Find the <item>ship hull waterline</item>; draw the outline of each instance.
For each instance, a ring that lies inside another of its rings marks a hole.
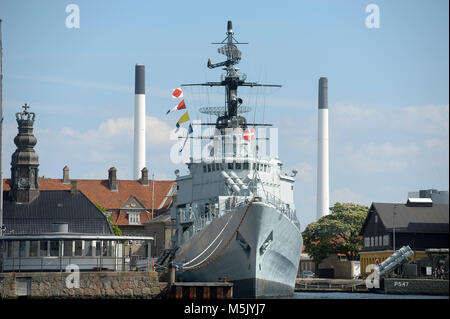
[[[177,271],[177,280],[188,282],[211,282],[227,280],[234,283],[233,288],[233,296],[237,298],[254,298],[288,296],[293,294],[296,280],[302,244],[302,239],[300,231],[289,218],[271,206],[261,202],[254,203],[237,207],[234,211],[214,220],[207,226],[184,243],[178,250],[174,260],[179,263],[184,264],[183,268]]]

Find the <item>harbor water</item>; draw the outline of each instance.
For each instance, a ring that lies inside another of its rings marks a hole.
[[[341,292],[295,292],[293,296],[288,299],[445,299],[449,300],[449,296],[427,295],[400,295],[371,293]]]

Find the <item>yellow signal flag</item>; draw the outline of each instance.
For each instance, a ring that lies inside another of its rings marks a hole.
[[[188,121],[190,120],[187,110],[180,118],[177,123],[178,124],[180,124]]]

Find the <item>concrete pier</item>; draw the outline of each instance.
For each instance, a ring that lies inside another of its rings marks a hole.
[[[166,298],[173,299],[229,299],[233,298],[233,283],[227,282],[173,282],[170,288]]]
[[[364,280],[358,279],[337,279],[315,278],[297,278],[296,282],[295,291],[298,292],[356,292],[368,292],[366,285]]]
[[[423,279],[393,278],[384,278],[384,293],[389,294],[406,294],[413,295],[411,294],[430,295],[449,295],[449,279]]]

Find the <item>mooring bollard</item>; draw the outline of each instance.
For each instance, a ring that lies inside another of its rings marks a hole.
[[[176,273],[176,267],[173,263],[169,263],[168,270],[169,274],[168,272],[169,282],[169,286],[171,286],[175,283]]]

